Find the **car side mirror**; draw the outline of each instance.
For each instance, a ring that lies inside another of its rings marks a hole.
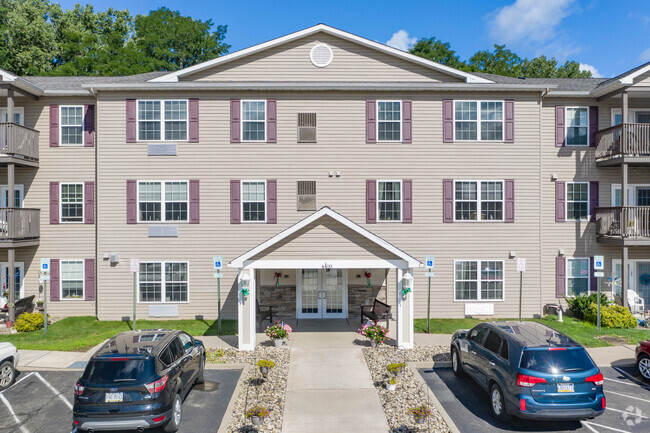
[[[195,341],[194,339],[195,345],[199,346],[203,346],[203,342],[200,340],[195,339]]]

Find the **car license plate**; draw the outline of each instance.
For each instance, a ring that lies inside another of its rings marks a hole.
[[[118,392],[116,393],[106,393],[105,398],[105,402],[108,403],[112,403],[123,402],[123,394],[122,392]]]
[[[574,384],[572,383],[559,383],[557,384],[558,390],[558,392],[574,392]]]

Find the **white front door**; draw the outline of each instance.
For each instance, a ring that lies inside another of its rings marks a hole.
[[[9,270],[7,262],[0,262],[0,306],[5,307],[8,300],[8,294],[7,290],[8,286],[8,272]],[[15,262],[15,272],[14,276],[15,280],[15,299],[17,300],[24,297],[24,286],[23,282],[24,270],[24,262]]]
[[[343,269],[303,269],[297,271],[297,318],[347,318],[347,271]]]

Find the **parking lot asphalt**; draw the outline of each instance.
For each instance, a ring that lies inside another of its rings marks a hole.
[[[13,386],[0,393],[0,433],[68,433],[73,432],[72,421],[73,386],[83,371],[61,370],[63,371],[40,371],[20,372]],[[183,404],[183,417],[180,432],[186,433],[203,432],[217,432],[241,373],[241,369],[221,369],[217,370],[207,369],[205,373],[205,384],[195,386],[189,394]]]
[[[650,384],[644,383],[636,373],[634,365],[619,367],[602,367],[601,370],[605,378],[604,390],[607,401],[607,409],[602,415],[593,419],[582,421],[533,421],[516,418],[507,423],[499,422],[492,416],[489,405],[488,394],[471,379],[467,377],[461,378],[456,377],[450,368],[418,369],[420,373],[445,410],[452,419],[461,433],[540,432],[566,432],[595,433],[616,432],[625,433],[650,432]]]

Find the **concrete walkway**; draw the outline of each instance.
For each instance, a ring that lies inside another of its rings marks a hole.
[[[292,336],[291,347],[291,361],[289,369],[282,433],[322,433],[341,432],[370,433],[385,432],[389,430],[384,412],[361,350],[367,343],[365,339],[357,334],[355,324],[350,327],[345,320],[300,320]]]

